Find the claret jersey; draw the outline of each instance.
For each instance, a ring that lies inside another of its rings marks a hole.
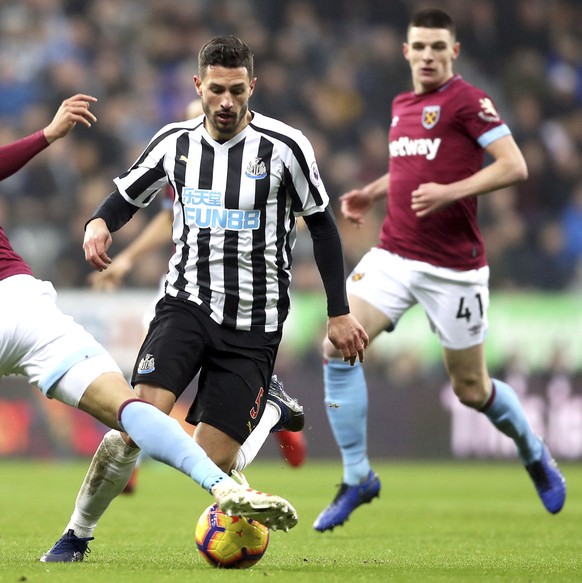
[[[392,103],[392,119],[389,134],[389,194],[387,200],[387,213],[382,227],[380,247],[401,256],[439,266],[463,271],[483,267],[487,262],[482,238],[477,222],[477,196],[467,197],[425,217],[418,218],[411,209],[411,193],[421,184],[430,182],[449,184],[466,178],[480,170],[484,162],[485,148],[497,139],[510,134],[510,130],[499,116],[492,101],[486,93],[463,80],[461,76],[455,75],[445,85],[434,91],[422,94],[407,92],[398,95]]]
[[[48,146],[48,143],[41,129],[33,134],[22,139],[7,145],[0,146],[0,181],[12,175],[23,166],[31,159]],[[32,271],[28,265],[19,254],[14,251],[2,227],[0,227],[0,280],[16,275],[26,274],[27,275],[32,275]]]

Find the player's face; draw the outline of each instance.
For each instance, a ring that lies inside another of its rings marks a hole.
[[[453,62],[458,56],[460,49],[459,43],[455,41],[448,29],[439,29],[416,27],[409,27],[407,41],[403,46],[403,53],[411,68],[413,84],[415,92],[420,93],[431,91],[441,86],[453,76]]]
[[[202,77],[195,76],[194,79],[197,91],[201,98],[202,106],[206,118],[205,126],[212,138],[218,141],[225,141],[231,139],[246,127],[250,121],[251,115],[248,109],[248,101],[254,90],[256,79],[249,79],[247,67],[233,68],[228,68],[220,66],[208,66]]]

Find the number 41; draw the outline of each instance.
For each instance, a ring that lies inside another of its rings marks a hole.
[[[458,319],[465,318],[469,322],[471,318],[472,313],[468,306],[466,306],[465,302],[465,298],[463,295],[460,299],[456,317]],[[474,295],[478,304],[479,314],[482,319],[483,316],[483,306],[480,292]]]

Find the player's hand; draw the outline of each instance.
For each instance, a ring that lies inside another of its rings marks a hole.
[[[364,225],[364,216],[368,210],[372,207],[374,200],[361,189],[355,189],[346,193],[339,198],[341,205],[341,212],[343,216],[357,227],[359,228]]]
[[[411,193],[411,209],[418,217],[422,217],[441,209],[448,205],[454,201],[454,197],[449,186],[435,183],[426,183],[418,186],[418,188]]]
[[[107,251],[112,242],[111,234],[103,219],[99,218],[90,221],[86,226],[83,246],[86,261],[95,269],[99,271],[106,269],[112,262],[111,258],[107,255]]]
[[[88,280],[93,289],[103,291],[112,291],[120,287],[127,273],[132,269],[133,265],[129,259],[120,254],[114,258],[110,265],[105,270],[92,272],[88,277]]]
[[[50,124],[43,130],[46,139],[50,143],[67,135],[78,122],[88,127],[97,120],[93,113],[89,111],[90,104],[98,100],[94,97],[83,94],[78,94],[63,101]]]
[[[353,366],[357,360],[364,363],[364,351],[367,347],[369,342],[369,337],[364,329],[355,317],[350,314],[333,317],[328,318],[328,338],[337,350],[342,352],[344,362],[349,362]]]

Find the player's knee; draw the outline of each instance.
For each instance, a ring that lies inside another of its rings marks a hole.
[[[461,379],[453,379],[452,382],[453,389],[460,402],[464,405],[471,408],[478,409],[481,407],[487,396],[484,383],[479,379],[475,377],[465,377]]]

